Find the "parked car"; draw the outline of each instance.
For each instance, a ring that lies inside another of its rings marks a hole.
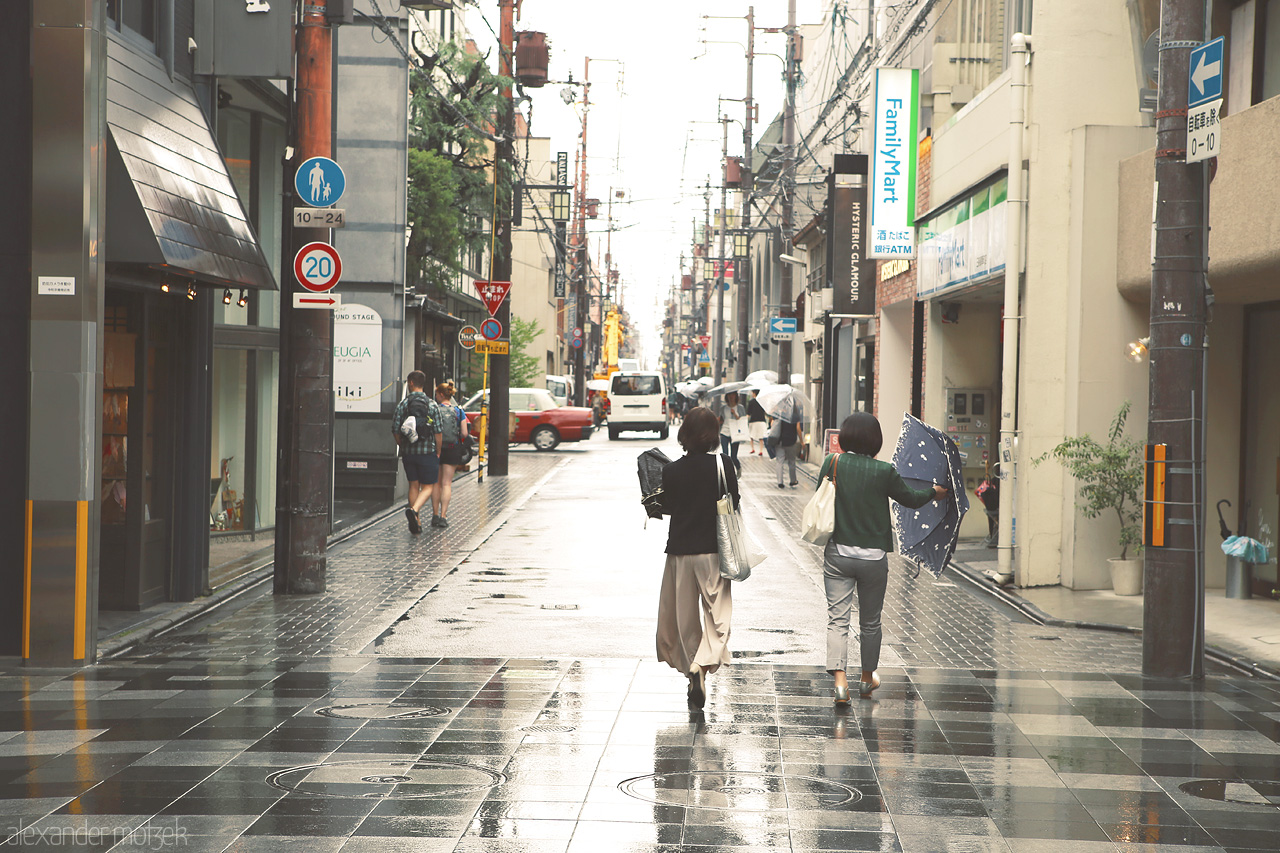
[[[552,450],[562,441],[587,440],[593,432],[592,410],[586,407],[560,406],[546,389],[534,388],[511,388],[510,393],[510,412],[517,417],[514,443],[530,443],[538,450]],[[474,432],[474,424],[479,415],[482,401],[488,394],[488,388],[465,401],[463,408]]]
[[[657,431],[663,441],[669,436],[669,418],[667,405],[665,381],[661,373],[645,371],[618,371],[611,375],[609,397],[612,403],[608,418],[609,438],[616,441],[623,430]]]

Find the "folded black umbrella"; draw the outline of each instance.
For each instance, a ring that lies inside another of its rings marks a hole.
[[[940,430],[904,413],[902,430],[892,463],[908,485],[915,489],[928,488],[935,484],[948,488],[951,493],[947,498],[929,503],[918,510],[893,503],[893,515],[901,554],[939,576],[952,556],[956,547],[961,519],[970,506],[962,478],[960,453],[954,441]]]
[[[652,448],[638,455],[638,474],[640,485],[642,505],[650,518],[661,518],[662,471],[664,467],[672,461],[660,449]]]

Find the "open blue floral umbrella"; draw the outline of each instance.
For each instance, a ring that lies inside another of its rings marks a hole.
[[[931,502],[919,509],[911,509],[895,502],[892,507],[901,555],[932,571],[935,577],[940,576],[955,550],[961,519],[970,506],[961,473],[961,457],[955,442],[940,430],[904,413],[903,426],[892,462],[908,486],[918,489],[928,488],[936,484],[949,489],[951,493],[946,499]]]

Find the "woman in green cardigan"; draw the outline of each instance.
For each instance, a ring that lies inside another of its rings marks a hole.
[[[834,676],[836,705],[849,704],[849,687],[846,675],[848,636],[853,595],[856,589],[858,599],[861,663],[859,695],[867,698],[881,683],[876,673],[882,640],[881,616],[887,584],[888,568],[887,552],[894,550],[888,502],[889,498],[914,509],[950,494],[941,486],[918,490],[910,488],[892,465],[874,458],[884,442],[878,420],[869,413],[855,412],[843,421],[838,440],[843,453],[826,457],[818,478],[830,476],[836,487],[834,531],[824,550],[824,583],[828,607],[827,648],[827,670]]]

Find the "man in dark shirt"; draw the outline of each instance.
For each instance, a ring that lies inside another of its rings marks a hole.
[[[778,488],[785,488],[784,479],[784,467],[789,467],[790,478],[789,482],[790,488],[796,488],[798,484],[796,469],[802,425],[800,421],[794,422],[783,420],[781,426],[781,432],[776,453]]]

